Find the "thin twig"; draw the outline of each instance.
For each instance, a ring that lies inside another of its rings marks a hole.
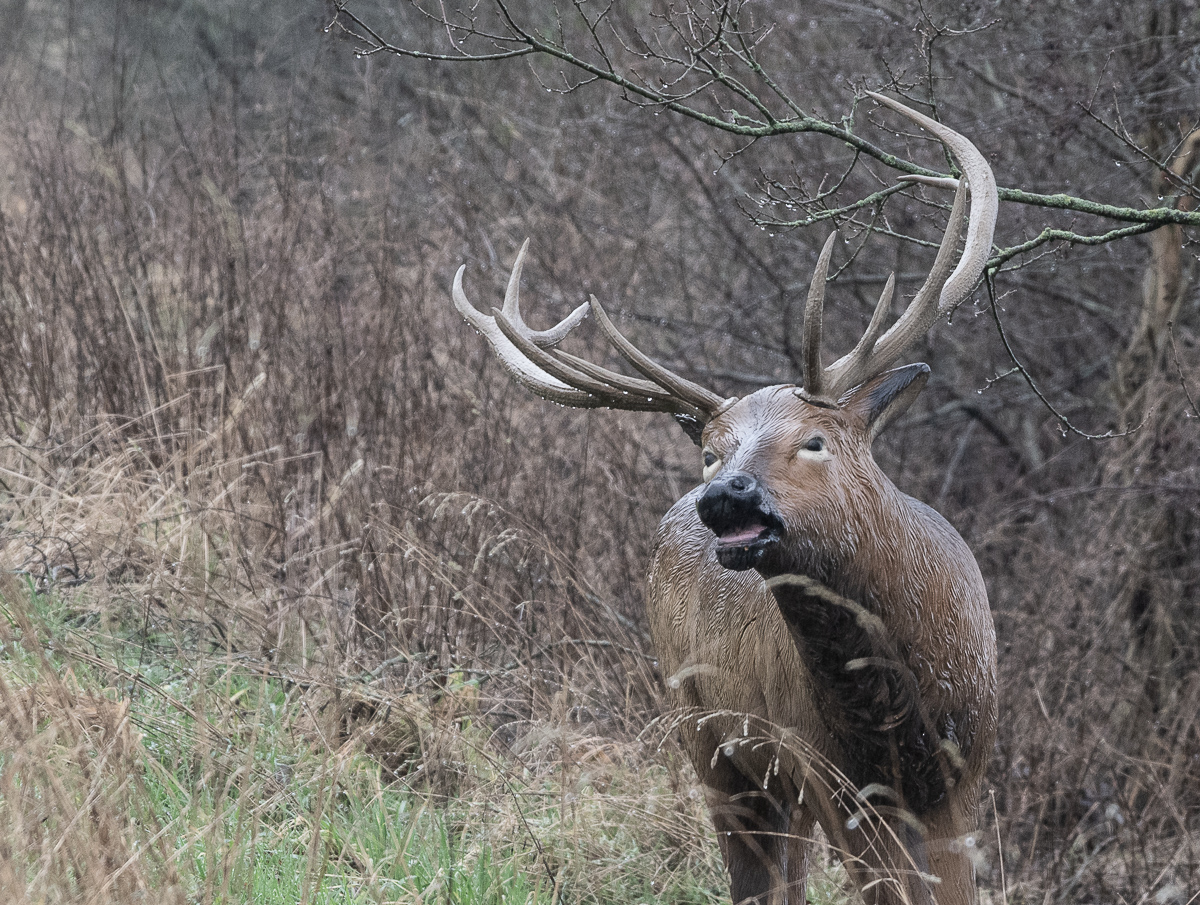
[[[1172,352],[1173,358],[1179,379],[1180,384],[1188,401],[1190,407],[1195,417],[1200,417],[1200,412],[1186,384],[1183,370],[1180,363],[1177,349],[1173,333],[1173,321],[1168,321],[1167,326],[1168,337]]]
[[[1113,439],[1128,436],[1141,428],[1142,424],[1121,432],[1109,431],[1103,434],[1091,434],[1078,428],[1062,413],[1054,405],[1038,386],[1031,374],[1018,358],[1009,340],[1000,317],[993,279],[995,272],[989,269],[986,273],[985,283],[987,288],[992,315],[1002,342],[1016,370],[1045,407],[1061,425],[1063,430],[1089,440]]]
[[[1007,888],[1004,861],[1004,855],[1000,830],[1000,825],[996,801],[995,790],[990,788],[989,792],[993,809],[998,850],[997,858],[999,863],[1002,892],[1002,901],[1007,905]]]

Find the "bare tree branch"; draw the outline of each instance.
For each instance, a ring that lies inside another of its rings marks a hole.
[[[561,18],[557,40],[519,22],[507,0],[491,0],[500,31],[486,30],[476,15],[439,4],[436,12],[422,7],[419,0],[409,0],[412,9],[444,30],[453,51],[440,52],[392,44],[351,9],[352,0],[338,0],[329,28],[338,28],[355,41],[359,55],[381,53],[429,61],[489,63],[528,55],[554,60],[586,76],[582,82],[567,85],[567,92],[595,80],[612,84],[632,103],[667,110],[724,133],[754,140],[800,134],[824,135],[854,150],[856,161],[866,157],[900,173],[927,176],[946,175],[893,154],[854,132],[848,116],[839,123],[809,114],[762,65],[756,52],[772,31],[772,26],[743,21],[743,4],[730,0],[706,9],[691,3],[657,17],[675,46],[668,46],[663,34],[620,34],[606,7],[590,19],[581,3],[572,3],[598,59],[590,60],[569,48]],[[1142,209],[1099,202],[1065,193],[1043,194],[1001,186],[999,193],[1002,201],[1086,215],[1130,225],[1090,234],[1050,227],[1032,240],[999,251],[990,264],[994,269],[1049,242],[1095,246],[1151,231],[1165,225],[1200,226],[1200,212],[1169,206]],[[807,216],[793,220],[754,218],[761,225],[784,229],[847,219],[860,209],[880,203],[894,188],[844,207],[818,207],[798,202]],[[612,52],[618,46],[627,55],[648,65],[620,65]],[[932,38],[956,33],[938,26]],[[746,79],[760,82],[766,93],[758,92]],[[612,35],[615,46],[607,43],[601,27]],[[739,110],[737,103],[749,104],[749,111]]]

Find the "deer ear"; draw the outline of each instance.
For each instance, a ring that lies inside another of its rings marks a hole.
[[[691,415],[675,413],[673,416],[688,437],[698,446],[702,446],[702,435],[705,425],[705,423]]]
[[[930,374],[930,367],[923,363],[916,363],[886,371],[849,392],[841,401],[840,406],[849,413],[858,415],[865,422],[869,443],[873,441],[892,421],[906,410],[923,389]]]

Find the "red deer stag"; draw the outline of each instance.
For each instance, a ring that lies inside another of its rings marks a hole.
[[[937,512],[899,491],[872,460],[871,442],[919,394],[930,372],[924,363],[893,367],[916,341],[975,288],[989,255],[998,202],[994,176],[980,152],[966,138],[891,99],[870,95],[935,135],[953,153],[964,178],[914,180],[957,188],[949,222],[930,275],[899,319],[883,333],[895,281],[889,280],[865,334],[850,354],[821,367],[821,319],[832,235],[820,257],[805,307],[802,386],[769,386],[743,398],[723,398],[655,364],[621,336],[594,297],[589,306],[607,339],[642,377],[630,378],[553,348],[588,314],[586,304],[549,331],[528,329],[519,310],[518,289],[525,247],[516,260],[502,309],[489,316],[476,311],[463,292],[461,267],[452,286],[455,306],[486,339],[512,377],[536,394],[564,405],[668,412],[675,415],[703,449],[703,483],[680,499],[661,521],[649,579],[647,614],[660,662],[683,712],[682,741],[704,787],[736,903],[804,903],[813,822],[819,822],[865,899],[872,903],[932,902],[959,905],[976,901],[971,837],[979,788],[996,729],[995,638],[984,583],[966,543]]]

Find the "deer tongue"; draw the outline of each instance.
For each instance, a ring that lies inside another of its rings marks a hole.
[[[723,533],[718,539],[719,544],[723,546],[734,546],[751,543],[759,539],[767,530],[764,525],[757,523],[752,523]]]

